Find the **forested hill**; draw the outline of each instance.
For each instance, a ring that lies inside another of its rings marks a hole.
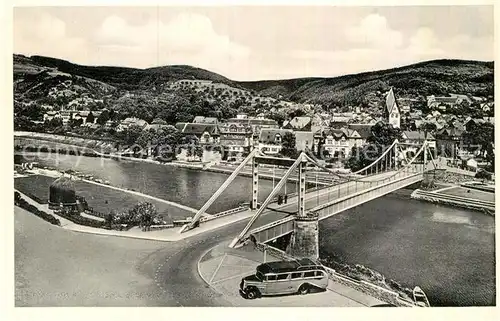
[[[79,79],[80,87],[84,87],[93,97],[99,97],[113,91],[116,98],[126,91],[139,91],[144,93],[157,94],[163,92],[168,83],[183,79],[211,80],[216,83],[221,83],[239,90],[244,89],[249,91],[252,96],[268,96],[282,100],[298,102],[318,103],[327,108],[334,106],[368,104],[372,94],[384,91],[393,86],[399,97],[410,97],[424,99],[428,95],[445,95],[449,93],[469,94],[476,96],[493,96],[494,88],[494,62],[487,62],[456,60],[434,60],[397,68],[329,78],[303,78],[283,80],[235,81],[218,74],[203,69],[183,65],[158,67],[145,69],[98,66],[83,66],[59,59],[37,56],[27,57],[20,55],[14,55],[14,67],[15,93],[20,96],[29,91],[31,99],[37,99],[37,95],[46,95],[45,84],[51,85],[68,77]],[[93,90],[100,90],[98,94],[93,94]],[[50,71],[50,77],[46,74]],[[226,98],[221,95],[220,99]]]
[[[25,57],[21,55],[14,55],[14,65],[19,64],[28,63],[41,67],[55,68],[61,72],[84,77],[100,81],[121,89],[128,90],[146,90],[160,86],[169,81],[173,81],[185,79],[211,80],[215,82],[224,83],[228,85],[234,85],[234,82],[218,74],[203,69],[185,65],[178,65],[166,66],[143,69],[122,67],[102,66],[85,66],[76,64],[63,60],[49,57],[37,56]]]
[[[275,96],[280,95],[293,101],[302,102],[309,102],[327,104],[357,104],[362,102],[366,94],[376,91],[385,91],[390,87],[394,87],[399,96],[409,96],[446,95],[450,93],[459,93],[483,96],[494,95],[494,62],[488,62],[457,60],[433,60],[397,68],[342,76],[330,78],[305,78],[282,80],[239,82],[238,84],[246,88],[256,90],[263,94]]]

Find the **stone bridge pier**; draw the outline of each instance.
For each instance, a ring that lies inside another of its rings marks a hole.
[[[316,261],[319,257],[319,237],[318,220],[319,216],[317,212],[313,212],[303,216],[296,215],[294,222],[294,229],[291,238],[290,246],[288,248],[289,254],[297,258],[309,258]]]

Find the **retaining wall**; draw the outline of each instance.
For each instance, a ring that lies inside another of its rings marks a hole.
[[[360,281],[356,280],[338,273],[334,270],[328,267],[324,266],[331,280],[354,289],[360,292],[367,294],[380,300],[400,307],[412,307],[416,305],[413,302],[406,300],[398,293],[362,280]],[[256,250],[265,251],[272,256],[282,260],[294,260],[295,258],[283,251],[262,243],[256,243]]]

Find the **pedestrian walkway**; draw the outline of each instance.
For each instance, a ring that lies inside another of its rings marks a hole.
[[[137,227],[132,228],[126,231],[109,230],[76,224],[54,213],[54,211],[48,208],[48,204],[40,204],[26,195],[18,191],[25,200],[39,209],[54,216],[60,220],[62,229],[63,228],[74,231],[99,235],[104,235],[142,239],[169,242],[173,242],[178,241],[225,226],[243,219],[250,217],[253,213],[246,211],[215,219],[202,224],[197,228],[180,234],[180,227],[170,228],[162,230],[158,230],[145,232]]]
[[[384,302],[348,287],[332,281],[329,282],[327,290],[322,292],[318,291],[306,295],[266,296],[253,300],[249,300],[242,297],[239,291],[239,284],[242,278],[255,273],[256,267],[263,262],[277,261],[277,258],[270,255],[266,255],[258,250],[252,245],[247,245],[237,249],[230,249],[226,241],[211,249],[202,256],[198,263],[198,270],[201,277],[211,287],[222,295],[235,306],[287,307],[363,307],[384,304]]]

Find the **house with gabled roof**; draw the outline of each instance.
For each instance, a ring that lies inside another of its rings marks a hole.
[[[277,154],[281,151],[282,147],[282,140],[284,135],[288,132],[292,132],[292,130],[286,129],[263,128],[260,132],[259,139],[259,148],[263,153],[268,154]]]
[[[214,124],[208,124],[186,123],[178,123],[174,126],[179,130],[179,132],[186,136],[190,135],[195,136],[199,139],[200,144],[205,144],[218,143],[219,141],[220,134],[218,126]]]
[[[436,145],[438,154],[446,157],[450,157],[454,158],[458,156],[461,152],[461,145],[463,144],[462,137],[465,130],[451,126],[447,126],[437,131],[435,135],[436,139]]]
[[[193,123],[202,124],[216,124],[218,123],[218,119],[216,117],[212,117],[196,116],[193,121]]]
[[[402,141],[406,143],[418,145],[423,144],[426,140],[428,143],[430,148],[435,148],[436,146],[436,142],[435,138],[430,132],[420,131],[403,131],[402,134]]]
[[[136,126],[142,128],[140,129],[145,129],[148,124],[146,121],[135,117],[130,117],[120,122],[120,123],[117,127],[117,131],[122,131],[131,127],[132,126]]]
[[[285,129],[291,129],[295,131],[311,131],[312,121],[311,117],[301,116],[303,117],[294,117],[292,120],[284,122],[283,127]]]
[[[314,133],[314,142],[313,151],[317,156],[322,156],[323,151],[328,151],[329,156],[339,155],[348,156],[350,153],[353,147],[362,145],[364,141],[359,133],[355,130],[346,127],[341,129],[329,128],[320,130]]]

